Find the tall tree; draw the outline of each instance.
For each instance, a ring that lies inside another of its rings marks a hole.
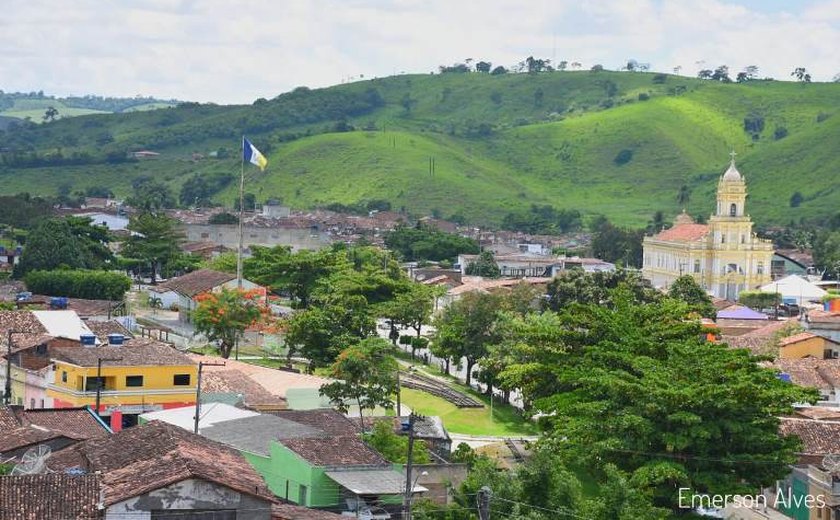
[[[359,417],[364,431],[364,409],[371,410],[379,406],[389,409],[393,408],[392,398],[398,390],[397,377],[398,364],[391,354],[391,346],[387,341],[380,338],[369,338],[343,350],[331,367],[331,377],[336,381],[323,385],[320,389],[320,394],[329,398],[334,406],[342,413],[347,413],[351,405],[355,404],[359,409]]]
[[[106,244],[110,239],[106,227],[92,225],[90,218],[69,217],[43,220],[36,226],[31,231],[20,262],[15,271],[16,276],[22,276],[33,270],[53,270],[62,267],[88,269],[102,269],[114,258]]]
[[[458,361],[463,357],[466,362],[466,384],[470,386],[472,379],[472,371],[478,361],[486,356],[490,346],[498,343],[501,339],[496,323],[499,311],[502,310],[503,301],[499,295],[472,292],[466,294],[459,300],[449,305],[435,321],[436,333],[433,345],[433,352],[438,356]]]
[[[794,77],[799,81],[805,83],[811,83],[811,76],[804,67],[797,67],[790,75]]]
[[[184,234],[178,230],[176,221],[163,214],[143,213],[131,218],[127,227],[133,234],[125,241],[122,253],[125,257],[136,259],[149,267],[151,275],[151,283],[156,285],[157,273],[162,271],[166,264],[176,259],[180,254],[179,246],[184,241]]]
[[[262,315],[260,296],[257,292],[223,288],[220,293],[205,293],[197,296],[198,305],[191,315],[197,332],[205,334],[208,340],[212,342],[217,342],[220,355],[224,358],[228,358],[237,341],[241,338],[245,330],[259,321]]]
[[[716,317],[716,310],[709,296],[706,292],[691,275],[685,274],[676,279],[670,287],[668,293],[670,297],[684,302],[693,310],[702,316],[711,319]]]
[[[500,268],[496,262],[492,251],[482,251],[479,255],[476,261],[472,262],[467,265],[465,270],[467,275],[478,276],[489,278],[499,278],[501,274]]]
[[[678,510],[677,489],[682,486],[698,493],[750,493],[785,476],[796,457],[799,440],[778,435],[779,416],[790,412],[794,403],[813,402],[817,393],[782,381],[774,371],[758,366],[748,352],[704,341],[699,321],[687,319],[688,306],[671,299],[640,305],[621,287],[610,295],[611,307],[600,304],[574,305],[561,313],[550,343],[536,350],[526,341],[517,354],[528,361],[514,364],[501,375],[535,405],[549,431],[546,441],[564,460],[571,460],[603,474],[608,463],[616,466],[653,498],[655,505]]]

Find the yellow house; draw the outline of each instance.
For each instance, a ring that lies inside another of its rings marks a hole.
[[[773,255],[772,241],[758,238],[752,230],[753,223],[745,211],[746,183],[735,165],[734,152],[729,167],[719,180],[717,191],[717,207],[708,224],[698,224],[684,212],[675,219],[673,227],[650,237],[645,237],[643,243],[643,276],[650,281],[654,287],[666,288],[681,275],[688,274],[695,278],[700,285],[714,296],[731,300],[736,300],[740,292],[764,285],[771,281],[771,263]]]
[[[789,359],[809,357],[813,357],[819,359],[829,359],[837,357],[840,348],[840,344],[824,337],[808,332],[804,332],[781,339],[779,343],[779,357]]]
[[[60,347],[53,349],[52,356],[55,368],[47,392],[56,408],[88,406],[95,410],[98,377],[101,377],[100,404],[99,411],[102,416],[111,416],[111,428],[136,425],[138,415],[146,412],[195,405],[197,364],[188,356],[165,344],[150,339],[131,339],[120,345],[110,345],[95,347]]]

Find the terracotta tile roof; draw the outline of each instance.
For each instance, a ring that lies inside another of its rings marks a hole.
[[[243,403],[248,407],[285,406],[287,402],[281,397],[274,395],[244,373],[238,370],[216,371],[212,372],[204,368],[202,378],[202,392],[211,393],[226,393],[241,394]]]
[[[742,335],[746,337],[772,337],[778,332],[788,327],[794,328],[797,324],[795,321],[772,321],[768,324],[751,330]]]
[[[830,391],[836,387],[840,387],[840,359],[820,359],[808,357],[796,359],[777,359],[766,365],[777,369],[783,373],[789,374],[792,382],[800,386],[816,388],[823,390]]]
[[[387,461],[376,451],[365,443],[356,435],[289,439],[278,441],[308,462],[315,466],[379,465],[388,465]]]
[[[60,433],[69,438],[77,440],[85,440],[107,436],[112,432],[86,407],[74,408],[29,409],[15,408],[14,412],[23,426],[33,425]]]
[[[318,388],[332,380],[326,378],[310,375],[291,372],[259,366],[231,359],[227,359],[224,366],[208,366],[204,368],[204,377],[217,372],[236,371],[241,372],[273,395],[284,398],[288,389],[309,388]],[[210,362],[218,362],[219,358],[190,353],[189,357],[196,363],[201,361]]]
[[[358,434],[358,426],[344,415],[332,409],[315,409],[313,410],[287,410],[271,413],[273,415],[318,429],[330,435],[337,435],[341,436]]]
[[[701,239],[709,233],[709,226],[704,224],[698,224],[682,224],[676,225],[657,234],[651,237],[656,240],[669,241],[696,241]]]
[[[100,484],[98,475],[70,475],[62,473],[0,477],[0,519],[5,520],[85,520],[102,518],[97,505],[100,499]]]
[[[183,366],[196,364],[189,356],[166,344],[145,338],[128,340],[123,346],[73,347],[57,347],[52,349],[51,355],[54,360],[66,362],[80,367],[96,367],[99,358],[121,358],[117,361],[106,361],[101,364],[105,366],[151,366],[170,365]]]
[[[771,337],[760,336],[756,337],[751,337],[746,334],[740,335],[727,335],[725,334],[720,336],[720,342],[734,348],[741,348],[748,349],[753,355],[760,356],[778,356],[778,347],[771,342]]]
[[[20,426],[1,433],[0,438],[0,454],[20,450],[50,440],[65,437],[62,433],[31,426]]]
[[[337,520],[345,518],[339,514],[323,510],[316,510],[292,504],[282,504],[273,504],[272,511],[271,520]]]
[[[233,274],[207,269],[201,269],[167,281],[158,287],[169,289],[188,297],[192,297],[201,293],[207,292],[237,277]]]
[[[813,323],[840,323],[840,313],[831,312],[817,309],[807,311],[807,321]]]
[[[158,421],[152,422],[124,430],[104,439],[89,440],[61,451],[50,459],[50,468],[59,471],[79,466],[89,473],[101,471],[105,505],[109,505],[150,492],[186,479],[196,478],[213,482],[240,492],[268,500],[273,500],[262,478],[239,452],[222,444],[191,433],[176,426]]]
[[[494,290],[514,287],[521,283],[532,285],[536,285],[547,284],[552,281],[552,278],[546,277],[530,277],[515,279],[499,279],[491,280],[478,277],[464,276],[462,280],[464,284],[451,289],[446,293],[450,295],[458,295],[474,291],[483,292],[488,292]]]
[[[18,427],[21,425],[19,420],[13,411],[12,407],[6,406],[2,406],[0,409],[0,432],[4,432]]]
[[[6,334],[9,329],[28,333],[36,333],[43,334],[48,331],[41,323],[34,314],[29,311],[20,310],[14,311],[0,311],[0,333],[2,333],[2,339],[4,346],[6,341]]]
[[[840,422],[793,418],[781,418],[780,433],[784,435],[797,435],[802,441],[803,447],[800,453],[810,455],[823,455],[831,453],[837,453],[840,449]]]
[[[109,334],[121,334],[127,338],[132,338],[133,334],[118,322],[113,320],[102,321],[96,320],[89,320],[85,322],[88,327],[102,342],[107,343]]]

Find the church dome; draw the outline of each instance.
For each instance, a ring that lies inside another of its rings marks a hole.
[[[693,218],[687,214],[685,209],[683,209],[682,213],[677,216],[674,220],[674,226],[685,224],[694,224],[695,222]]]
[[[725,181],[741,181],[742,177],[735,165],[734,157],[730,163],[729,167],[723,175],[722,179]]]

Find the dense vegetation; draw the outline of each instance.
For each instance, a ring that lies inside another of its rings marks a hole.
[[[145,112],[73,117],[37,125],[22,123],[0,135],[0,174],[5,190],[47,194],[61,183],[82,191],[93,185],[108,186],[120,196],[130,195],[133,179],[148,174],[177,192],[193,175],[220,180],[238,169],[238,141],[244,132],[270,158],[266,175],[248,171],[248,190],[260,198],[279,197],[294,207],[339,205],[361,208],[374,199],[414,215],[432,214],[481,225],[503,223],[533,232],[573,229],[581,224],[576,215],[604,214],[621,225],[640,226],[658,209],[669,219],[684,207],[693,215],[711,213],[716,179],[726,165],[728,152],[734,147],[750,188],[750,214],[761,224],[824,219],[840,201],[833,174],[840,166],[834,148],[840,134],[840,85],[749,80],[738,83],[699,79],[640,72],[579,71],[548,72],[539,67],[526,73],[461,73],[458,66],[443,74],[388,77],[317,90],[303,88],[246,106],[221,106],[184,103],[175,108]],[[214,200],[232,203],[236,187],[212,182]],[[130,161],[126,153],[144,148],[162,153],[157,159]],[[207,192],[193,180],[182,203],[205,199]]]
[[[65,270],[41,271],[32,271],[26,275],[25,282],[28,289],[34,293],[52,296],[59,296],[86,299],[105,299],[115,301],[121,300],[130,287],[131,282],[129,278],[123,274],[107,271],[74,270],[64,269]]]

